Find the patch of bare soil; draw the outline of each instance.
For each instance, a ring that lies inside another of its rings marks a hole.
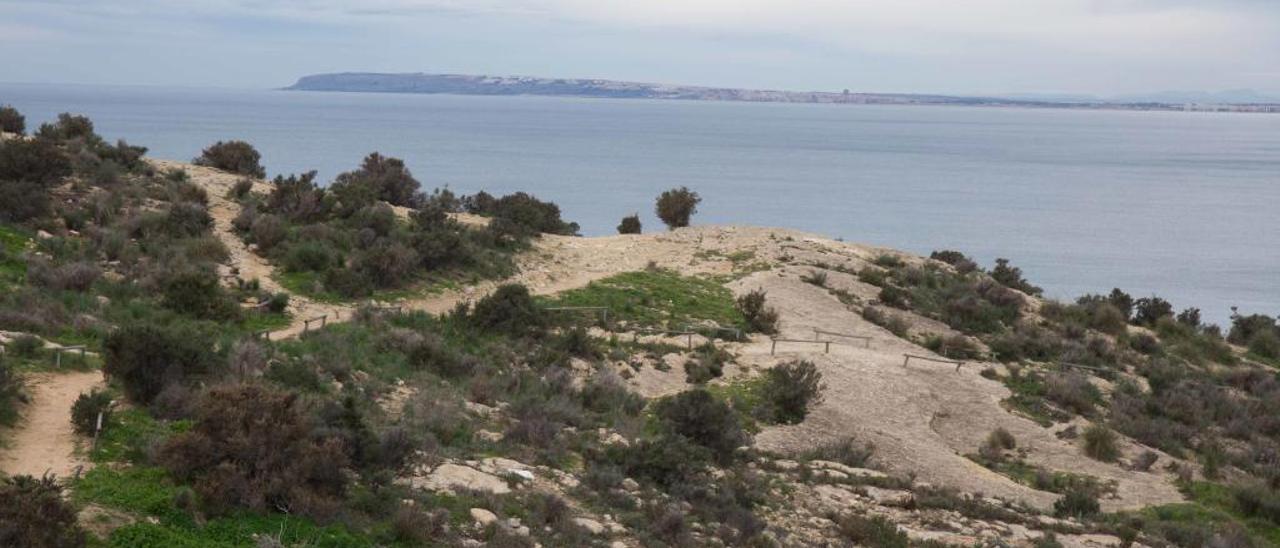
[[[6,435],[8,447],[0,453],[0,472],[9,475],[24,475],[41,476],[47,472],[62,477],[73,475],[79,466],[88,466],[88,461],[77,455],[77,448],[83,440],[73,432],[70,417],[72,404],[79,395],[101,385],[102,375],[98,372],[70,372],[66,373],[39,373],[26,376],[30,402],[24,409],[22,422]]]

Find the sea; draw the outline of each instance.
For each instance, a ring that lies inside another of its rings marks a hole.
[[[929,106],[872,106],[527,97],[383,94],[127,86],[0,84],[0,104],[11,104],[27,115],[29,128],[67,111],[91,117],[101,135],[148,147],[153,157],[188,160],[216,140],[243,139],[256,146],[270,175],[317,170],[322,182],[356,166],[370,151],[403,158],[426,188],[447,187],[457,193],[526,191],[560,205],[565,218],[579,223],[585,236],[610,234],[623,216],[639,212],[646,232],[663,229],[653,213],[654,198],[664,189],[686,185],[702,196],[695,224],[742,224],[786,227],[923,254],[942,249],[961,250],[988,266],[997,257],[1008,258],[1051,297],[1066,299],[1119,287],[1138,297],[1159,295],[1181,308],[1198,307],[1207,320],[1227,326],[1234,306],[1242,313],[1280,314],[1280,115],[1227,113]]]

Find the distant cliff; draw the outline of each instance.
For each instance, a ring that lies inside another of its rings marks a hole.
[[[565,79],[533,77],[410,73],[335,73],[304,76],[285,90],[479,95],[517,95],[729,101],[806,103],[956,105],[1037,107],[1044,108],[1093,108],[1143,110],[1208,110],[1270,112],[1280,112],[1280,105],[1238,105],[1159,103],[1064,102],[1041,100],[913,94],[859,93],[851,92],[807,92],[687,86],[591,79]]]

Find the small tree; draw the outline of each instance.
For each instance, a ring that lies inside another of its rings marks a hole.
[[[172,326],[163,326],[147,324],[125,325],[109,334],[104,341],[104,372],[111,377],[120,379],[127,397],[136,403],[149,404],[169,384],[183,381],[189,376],[207,373],[212,363],[211,342],[188,329]]]
[[[261,157],[258,151],[249,143],[237,140],[224,142],[220,141],[203,150],[201,156],[192,161],[197,165],[206,166],[243,175],[257,177],[265,177],[265,170],[260,164]]]
[[[655,210],[658,217],[671,229],[688,226],[692,215],[697,212],[697,206],[701,201],[700,195],[683,186],[679,188],[668,190],[662,193],[657,200]]]
[[[491,294],[478,301],[470,317],[473,324],[483,329],[497,331],[516,336],[540,333],[546,327],[545,312],[538,306],[525,286],[518,284],[507,284],[500,287]]]
[[[11,133],[20,135],[25,133],[25,118],[20,112],[10,105],[0,106],[0,132]]]
[[[699,388],[679,393],[656,403],[656,416],[665,434],[680,436],[711,451],[716,461],[723,465],[732,462],[737,448],[750,443],[750,437],[743,429],[737,416],[731,408],[704,389]]]
[[[803,421],[807,414],[809,406],[822,400],[821,392],[825,387],[822,382],[822,376],[813,362],[807,361],[794,361],[776,366],[765,373],[767,381],[763,390],[765,398],[771,408],[773,421],[782,424],[795,424]]]
[[[641,234],[642,230],[642,226],[638,214],[633,214],[629,216],[623,217],[617,228],[618,234]]]
[[[95,389],[88,393],[82,393],[74,402],[71,411],[71,420],[75,433],[83,435],[91,435],[95,432],[97,425],[97,417],[100,412],[104,418],[104,423],[110,417],[112,399],[109,393]]]
[[[773,334],[777,332],[778,314],[776,310],[766,306],[766,292],[762,289],[756,289],[742,296],[737,299],[737,308],[744,318],[748,328],[752,331],[767,334]]]

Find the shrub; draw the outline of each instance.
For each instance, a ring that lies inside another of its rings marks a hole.
[[[248,176],[261,178],[266,176],[265,170],[260,164],[261,157],[258,151],[249,143],[237,140],[219,141],[203,150],[201,156],[193,160],[194,164]]]
[[[617,232],[620,234],[641,234],[642,230],[642,225],[638,213],[623,217],[617,228]]]
[[[822,400],[821,393],[825,387],[822,383],[822,375],[811,361],[793,361],[775,366],[765,372],[766,383],[763,388],[763,397],[770,407],[772,419],[775,423],[788,424],[795,424],[804,420],[810,405],[816,404]]]
[[[420,185],[401,159],[383,156],[375,151],[364,158],[358,170],[341,173],[330,187],[343,203],[343,209],[347,211],[355,211],[380,200],[399,206],[411,207],[416,205]]]
[[[47,189],[37,183],[20,181],[12,182],[0,179],[0,221],[16,223],[24,222],[46,216],[50,213],[50,199]]]
[[[290,300],[290,294],[286,292],[278,292],[271,295],[268,300],[267,306],[267,310],[272,313],[283,313],[287,310]]]
[[[1155,326],[1160,319],[1167,317],[1172,317],[1174,314],[1172,305],[1167,301],[1154,295],[1150,297],[1138,299],[1135,303],[1134,307],[1135,311],[1132,322],[1138,325]]]
[[[991,277],[1004,286],[1021,291],[1029,295],[1037,295],[1042,292],[1041,288],[1034,286],[1024,279],[1020,268],[1010,265],[1009,260],[1004,258],[997,258],[995,266],[990,273]]]
[[[70,159],[55,142],[44,139],[7,139],[0,142],[0,181],[11,182],[21,182],[34,183],[43,187],[48,187],[56,184],[73,173]]]
[[[1247,345],[1257,334],[1265,332],[1273,332],[1280,328],[1277,324],[1277,320],[1268,316],[1257,314],[1247,316],[1236,314],[1232,318],[1232,326],[1227,337],[1228,342],[1238,345]]]
[[[1081,519],[1097,515],[1100,511],[1100,506],[1095,492],[1087,489],[1079,488],[1070,490],[1054,503],[1054,512],[1055,516],[1063,518],[1067,517]]]
[[[21,358],[33,358],[39,355],[45,345],[43,340],[37,336],[26,334],[22,334],[11,339],[8,346],[8,350],[14,355]]]
[[[95,389],[86,394],[82,393],[75,401],[71,409],[71,421],[75,432],[82,435],[92,435],[96,431],[98,414],[102,412],[104,424],[110,418],[112,398],[107,392]]]
[[[1098,424],[1094,424],[1086,428],[1082,434],[1083,448],[1086,455],[1099,461],[1110,462],[1115,461],[1121,454],[1117,444],[1117,435],[1107,427]]]
[[[555,203],[542,201],[522,191],[496,199],[483,192],[468,200],[468,211],[475,214],[493,217],[494,221],[490,223],[490,231],[500,235],[505,233],[518,238],[535,236],[541,233],[568,235],[576,234],[580,228],[576,223],[566,222],[561,218],[561,211]]]
[[[964,274],[978,270],[977,263],[961,252],[952,250],[943,250],[941,251],[933,251],[930,256],[931,259],[937,260],[953,266],[957,272]]]
[[[84,546],[86,541],[85,535],[78,525],[76,511],[72,504],[63,499],[61,487],[51,475],[38,479],[24,475],[0,479],[0,546],[40,548],[74,548]]]
[[[1142,453],[1136,458],[1132,464],[1132,468],[1135,470],[1144,472],[1149,471],[1154,464],[1158,461],[1159,455],[1153,451],[1147,450]]]
[[[621,466],[630,476],[651,481],[657,484],[668,488],[693,482],[705,468],[705,464],[712,459],[711,451],[683,436],[668,436],[650,440],[643,440],[626,449],[621,450]]]
[[[826,271],[816,269],[809,273],[801,276],[801,281],[819,287],[825,287],[828,279],[828,275]]]
[[[43,261],[33,260],[28,263],[27,281],[33,285],[55,289],[82,292],[87,291],[101,275],[101,271],[95,264],[85,261],[69,263],[54,267]]]
[[[66,141],[77,139],[89,141],[97,138],[92,121],[84,116],[67,113],[60,113],[54,123],[42,124],[37,132],[37,136],[44,139],[59,141]]]
[[[732,357],[725,351],[716,347],[713,342],[708,342],[698,348],[697,353],[684,363],[686,382],[694,384],[701,384],[722,376],[724,363]]]
[[[119,379],[128,399],[141,404],[149,404],[168,384],[182,382],[191,376],[207,373],[212,363],[211,345],[203,336],[179,325],[132,324],[124,326],[110,333],[104,341],[104,372],[110,377]]]
[[[216,273],[210,269],[186,268],[170,274],[163,282],[161,290],[163,306],[177,312],[201,319],[218,320],[231,320],[239,317],[240,309],[233,299],[220,284]]]
[[[779,315],[775,309],[766,306],[766,292],[762,289],[755,289],[741,296],[736,300],[737,309],[743,316],[749,330],[766,334],[773,334],[777,332],[778,328]]]
[[[802,460],[823,460],[837,462],[856,468],[865,468],[874,454],[875,446],[869,442],[864,444],[860,443],[855,439],[851,437],[827,443],[823,443],[813,448],[800,453],[797,457]]]
[[[0,356],[0,426],[11,426],[19,419],[18,406],[26,400],[22,378]]]
[[[236,182],[229,191],[229,197],[238,200],[247,197],[252,190],[254,185],[253,181],[247,178],[243,178],[236,181]]]
[[[710,450],[715,460],[721,464],[727,464],[733,461],[737,449],[750,441],[734,411],[707,391],[699,388],[683,392],[657,402],[655,415],[664,433],[683,437],[694,443]]]
[[[536,303],[525,286],[518,284],[505,284],[478,302],[469,316],[472,324],[483,329],[500,332],[516,336],[524,336],[543,332],[547,324],[545,313]]]
[[[1080,415],[1091,416],[1095,410],[1095,405],[1102,400],[1101,394],[1095,386],[1085,376],[1078,373],[1050,373],[1045,380],[1045,396],[1052,401],[1071,411]]]
[[[21,135],[25,133],[25,117],[16,109],[10,105],[0,106],[0,132],[17,134]]]
[[[1012,434],[1003,428],[997,428],[990,433],[986,442],[987,445],[1002,450],[1011,450],[1015,449],[1017,445],[1016,440]]]
[[[844,514],[835,519],[838,533],[842,538],[859,546],[872,546],[882,548],[907,548],[910,544],[908,535],[900,530],[893,522],[882,516],[862,516],[854,514]]]
[[[279,511],[303,515],[321,521],[334,519],[347,484],[344,468],[349,464],[347,449],[338,437],[317,432],[297,395],[258,385],[242,384],[217,386],[206,393],[196,407],[194,424],[190,430],[170,438],[159,450],[158,461],[181,481],[191,482],[211,513],[221,513],[237,506],[259,511]]]
[[[1268,359],[1280,359],[1280,336],[1274,331],[1264,331],[1256,334],[1249,340],[1248,347],[1249,352],[1257,356]]]
[[[656,201],[655,211],[658,217],[671,229],[688,226],[692,215],[697,212],[697,207],[701,200],[700,196],[686,187],[664,191]]]
[[[250,228],[250,237],[262,252],[268,252],[285,240],[288,234],[286,224],[279,216],[271,214],[264,214],[256,217]],[[306,242],[312,244],[323,245],[315,242]]]
[[[862,315],[864,319],[889,331],[899,337],[906,337],[910,328],[909,322],[904,318],[897,314],[886,313],[878,308],[868,306],[863,308]]]

